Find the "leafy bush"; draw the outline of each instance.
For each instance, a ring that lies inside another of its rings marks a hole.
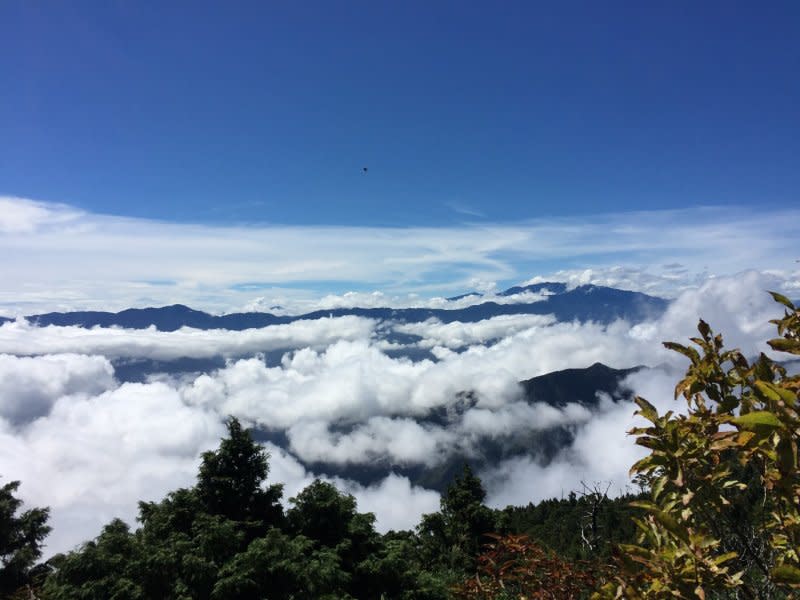
[[[637,443],[651,452],[630,469],[650,484],[650,499],[634,503],[642,512],[635,522],[640,531],[639,544],[620,545],[623,572],[597,596],[624,598],[763,598],[786,597],[800,588],[800,477],[798,466],[798,438],[800,434],[799,377],[787,375],[785,368],[763,354],[752,364],[737,350],[724,350],[722,339],[702,319],[698,325],[699,337],[692,338],[693,347],[668,342],[664,345],[686,356],[691,362],[685,377],[675,387],[675,397],[683,396],[689,406],[687,415],[677,415],[670,411],[662,415],[644,398],[636,398],[640,414],[650,425],[632,430]],[[772,293],[785,308],[783,318],[774,320],[779,336],[768,343],[775,350],[800,355],[800,311],[785,297]]]
[[[7,597],[23,586],[29,583],[32,569],[41,555],[42,542],[50,531],[50,527],[46,524],[49,517],[49,508],[35,508],[21,512],[22,502],[16,495],[20,481],[12,481],[0,487],[0,597]]]
[[[584,561],[567,561],[552,552],[547,552],[523,535],[491,536],[495,540],[486,546],[484,551],[478,558],[478,573],[454,589],[454,596],[461,600],[489,600],[546,599],[575,600],[588,597],[598,582],[594,564]]]

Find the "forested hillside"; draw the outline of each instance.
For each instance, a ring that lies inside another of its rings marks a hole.
[[[473,573],[483,545],[491,540],[486,534],[526,533],[545,547],[572,558],[591,559],[608,558],[614,541],[633,541],[633,528],[627,525],[629,498],[610,499],[603,493],[549,500],[538,505],[492,510],[484,506],[485,490],[467,465],[442,496],[441,511],[424,516],[415,531],[376,533],[373,514],[359,512],[353,497],[337,490],[332,484],[317,480],[290,501],[290,509],[281,508],[282,485],[268,482],[268,457],[236,419],[229,420],[227,436],[216,451],[204,454],[195,487],[174,491],[158,503],[139,503],[139,526],[134,530],[118,519],[108,523],[99,536],[72,553],[56,556],[37,568],[31,569],[47,533],[46,510],[39,509],[18,519],[19,549],[4,570],[3,593],[29,587],[44,598],[131,598],[448,598],[453,587]],[[593,514],[599,520],[593,546],[584,541]],[[15,486],[8,485],[9,498]]]

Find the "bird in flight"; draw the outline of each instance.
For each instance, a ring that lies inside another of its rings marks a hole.
[[[362,172],[366,174],[368,171],[368,166],[367,168],[366,166],[362,168]]]

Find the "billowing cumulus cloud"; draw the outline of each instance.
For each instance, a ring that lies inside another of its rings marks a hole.
[[[319,421],[299,422],[288,429],[287,434],[291,449],[304,461],[313,463],[348,464],[424,465],[432,468],[456,453],[473,456],[482,439],[497,439],[512,438],[516,435],[563,426],[570,426],[587,422],[592,416],[588,409],[572,403],[561,409],[542,403],[513,402],[494,409],[473,407],[445,425],[422,423],[409,418],[372,417],[365,422],[344,432],[332,430],[328,424]]]
[[[569,403],[562,408],[556,408],[550,405],[539,402],[531,404],[524,402],[513,402],[502,406],[495,410],[491,410],[484,408],[472,408],[465,413],[459,427],[465,436],[482,436],[497,437],[508,436],[523,431],[537,431],[550,429],[562,425],[574,425],[588,422],[592,416],[591,412],[580,404]]]
[[[334,481],[344,490],[354,495],[358,503],[358,509],[363,512],[371,512],[377,516],[376,527],[381,532],[396,530],[408,529],[419,522],[421,515],[438,511],[440,497],[438,493],[416,486],[412,486],[407,478],[392,474],[373,486],[361,486],[350,482]]]
[[[113,372],[113,368],[107,358],[100,356],[89,356],[73,354],[55,354],[38,357],[20,357],[0,353],[0,417],[15,425],[27,422],[49,413],[52,406],[60,397],[78,393],[91,395],[116,387]]]
[[[419,345],[426,347],[442,346],[453,349],[478,344],[483,344],[535,327],[553,324],[556,319],[551,315],[502,315],[476,322],[466,323],[456,321],[448,323],[443,323],[435,318],[419,323],[409,323],[396,326],[395,331],[416,335],[423,338]]]
[[[269,481],[284,483],[284,495],[282,501],[285,508],[291,508],[291,499],[317,478],[333,483],[339,489],[356,497],[359,512],[372,512],[376,517],[376,529],[381,532],[411,528],[418,522],[423,514],[436,511],[439,507],[439,494],[431,490],[412,485],[408,478],[391,473],[373,485],[367,486],[343,478],[320,476],[308,470],[293,456],[283,449],[269,442],[263,445],[270,456],[269,463],[270,468]]]
[[[651,324],[645,323],[634,326],[630,333],[631,337],[653,346],[664,340],[684,341],[696,333],[697,320],[703,318],[715,331],[723,333],[726,345],[739,348],[748,356],[770,351],[765,341],[773,335],[775,328],[768,322],[782,314],[782,307],[776,304],[767,292],[777,289],[782,280],[774,275],[749,270],[734,277],[714,278],[697,289],[686,291],[677,298],[659,320]]]
[[[116,385],[111,365],[104,356],[54,355],[35,357],[0,356],[0,397],[4,401],[0,422],[0,473],[6,479],[22,479],[21,493],[28,504],[50,506],[53,532],[47,541],[47,555],[66,550],[99,533],[100,527],[116,516],[134,524],[137,500],[156,500],[174,488],[194,484],[200,453],[215,446],[225,431],[221,414],[183,401],[178,389],[164,383]],[[413,526],[423,512],[432,511],[438,504],[437,493],[412,486],[405,477],[391,476],[370,487],[339,479],[335,483],[358,498],[362,510],[372,510],[377,513],[379,530]],[[285,451],[269,443],[271,480],[286,483],[285,503],[316,477]]]
[[[286,428],[297,422],[315,420],[355,422],[374,415],[404,410],[413,411],[413,384],[432,364],[428,361],[416,364],[406,359],[392,359],[365,340],[352,342],[339,340],[321,352],[307,348],[285,355],[281,366],[269,368],[258,358],[240,360],[214,373],[202,375],[182,391],[189,403],[214,407],[222,412],[239,415],[268,428]]]
[[[373,463],[378,460],[387,459],[394,464],[422,464],[433,466],[441,461],[445,448],[454,446],[458,439],[456,432],[436,427],[422,425],[412,419],[404,418],[372,417],[365,423],[346,433],[332,433],[327,424],[319,421],[298,422],[287,431],[292,450],[306,462],[321,462],[337,464],[358,463]]]
[[[124,384],[118,388],[95,395],[75,393],[57,398],[48,414],[16,429],[0,418],[0,472],[4,478],[22,480],[21,493],[28,503],[51,507],[53,532],[47,541],[49,553],[66,550],[99,532],[100,525],[118,516],[133,524],[138,499],[155,500],[176,487],[193,484],[201,452],[214,446],[225,429],[216,414],[183,404],[176,390],[162,384]]]

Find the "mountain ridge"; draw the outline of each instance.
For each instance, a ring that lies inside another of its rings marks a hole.
[[[89,311],[55,312],[30,315],[25,317],[31,323],[40,326],[121,327],[132,329],[142,329],[153,326],[160,331],[174,331],[183,327],[202,329],[225,329],[237,331],[326,317],[357,316],[386,321],[419,322],[433,318],[446,323],[457,321],[474,322],[501,315],[532,314],[553,314],[558,321],[594,321],[606,324],[619,319],[638,321],[659,316],[667,308],[668,300],[646,294],[602,286],[586,285],[567,290],[564,283],[550,282],[509,288],[496,296],[505,297],[525,292],[538,293],[548,289],[551,293],[538,302],[505,304],[489,301],[461,308],[395,308],[385,307],[363,308],[358,307],[323,309],[297,315],[277,315],[266,312],[242,312],[214,315],[179,304],[161,307],[131,308],[119,312]],[[0,317],[0,322],[12,320]]]

